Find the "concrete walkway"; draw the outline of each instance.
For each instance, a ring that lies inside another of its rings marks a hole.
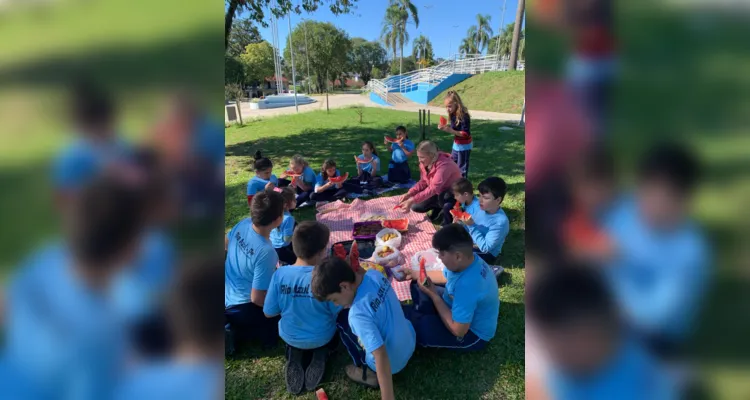
[[[415,112],[420,109],[429,109],[431,114],[431,119],[437,120],[441,114],[446,115],[445,109],[441,107],[427,106],[415,103],[400,104],[394,107],[383,106],[371,101],[368,96],[357,94],[337,94],[328,96],[329,102],[329,108],[333,109],[353,106],[376,107]],[[270,109],[256,110],[250,109],[249,103],[243,102],[241,112],[244,119],[263,118],[296,113],[295,106]],[[513,114],[474,110],[470,110],[473,119],[482,120],[511,121],[520,121],[521,114]],[[318,101],[314,103],[299,106],[299,113],[326,109],[326,95],[320,96],[315,95],[316,96],[309,96]]]

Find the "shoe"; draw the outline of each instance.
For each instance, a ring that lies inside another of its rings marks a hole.
[[[497,280],[499,280],[502,274],[504,269],[502,266],[496,265],[491,265],[490,267],[492,270]]]
[[[373,389],[378,389],[379,385],[377,379],[376,373],[368,368],[367,366],[359,367],[352,364],[346,366],[345,371],[348,377],[355,382]]]
[[[302,363],[304,352],[299,349],[288,347],[288,357],[284,369],[285,375],[286,387],[288,392],[296,395],[301,393],[305,384],[305,372]]]
[[[305,388],[309,391],[314,391],[320,383],[323,377],[325,370],[326,362],[329,350],[325,347],[314,349],[310,363],[305,372]]]
[[[430,218],[433,223],[438,222],[442,220],[443,212],[442,210],[436,211],[438,210],[433,210],[430,216]]]
[[[234,336],[234,335],[229,326],[229,324],[225,324],[225,357],[227,357],[233,355],[235,351]]]

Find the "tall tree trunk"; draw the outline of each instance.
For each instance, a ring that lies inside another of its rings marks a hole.
[[[400,66],[399,71],[400,71],[399,75],[403,74],[402,68],[403,64],[403,47],[404,45],[402,41],[401,45],[401,49]]]
[[[516,70],[516,66],[517,62],[520,39],[521,26],[525,10],[525,0],[519,0],[514,28],[509,64],[509,70]]]
[[[228,45],[228,39],[230,35],[232,25],[235,14],[239,5],[239,0],[230,0],[229,6],[226,13],[225,18],[225,50]]]

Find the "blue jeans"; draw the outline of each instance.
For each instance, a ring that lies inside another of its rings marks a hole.
[[[451,157],[456,164],[458,165],[460,170],[462,174],[462,177],[467,178],[469,169],[470,159],[471,150],[466,150],[462,151],[452,150]]]

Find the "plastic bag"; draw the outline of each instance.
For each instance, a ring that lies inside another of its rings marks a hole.
[[[413,272],[418,276],[420,268],[419,267],[420,259],[423,258],[425,259],[425,267],[426,271],[441,271],[444,269],[444,265],[439,259],[437,250],[433,249],[429,249],[422,251],[418,252],[412,256],[410,266]]]
[[[398,249],[401,245],[402,241],[402,237],[401,233],[394,229],[389,228],[385,228],[379,232],[376,236],[376,246],[388,246]],[[384,239],[385,235],[396,235],[387,240]]]
[[[401,254],[397,248],[385,245],[383,246],[377,246],[373,254],[372,258],[374,262],[385,267],[393,267],[399,264],[401,258]]]
[[[387,218],[386,214],[382,213],[372,212],[368,212],[364,214],[363,214],[359,220],[359,222],[372,221],[382,221],[387,219]]]

